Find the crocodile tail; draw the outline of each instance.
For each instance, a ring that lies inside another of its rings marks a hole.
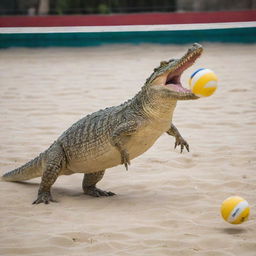
[[[20,167],[13,170],[4,174],[2,177],[2,180],[7,181],[21,181],[30,179],[34,178],[39,177],[42,175],[42,154],[39,155],[39,156]]]

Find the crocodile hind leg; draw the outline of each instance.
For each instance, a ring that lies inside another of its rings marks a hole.
[[[82,185],[84,192],[84,193],[95,197],[106,196],[111,196],[115,195],[114,193],[101,190],[96,187],[96,183],[97,183],[102,179],[105,172],[104,170],[102,171],[101,171],[93,173],[84,174],[84,177]]]
[[[53,144],[50,148],[48,152],[46,154],[44,161],[44,169],[38,193],[38,198],[32,203],[35,204],[43,203],[47,204],[50,202],[57,202],[52,198],[51,191],[50,192],[52,184],[53,185],[60,173],[62,165],[64,164],[65,158],[65,154],[61,146],[57,144]]]

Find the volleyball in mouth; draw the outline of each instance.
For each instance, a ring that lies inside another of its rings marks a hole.
[[[189,85],[191,90],[196,96],[201,97],[206,97],[210,96],[214,93],[217,88],[218,79],[216,75],[212,70],[204,68],[201,68],[197,70],[190,76],[189,83]]]

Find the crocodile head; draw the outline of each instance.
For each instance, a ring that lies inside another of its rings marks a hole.
[[[188,68],[193,65],[196,60],[201,54],[203,50],[202,46],[200,44],[194,43],[180,59],[172,59],[168,61],[162,61],[159,67],[155,68],[153,73],[147,80],[145,85],[146,89],[152,89],[156,91],[162,95],[175,100],[182,100],[197,99],[199,98],[188,89],[184,88],[181,83],[181,76],[184,71]]]

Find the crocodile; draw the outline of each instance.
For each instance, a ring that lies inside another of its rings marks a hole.
[[[51,188],[59,175],[68,175],[76,173],[83,173],[84,177],[82,182],[82,186],[84,193],[95,197],[116,195],[112,192],[99,189],[96,185],[103,177],[106,169],[119,165],[124,165],[127,171],[131,160],[146,152],[162,134],[166,133],[176,138],[174,148],[179,146],[181,153],[185,150],[189,151],[189,145],[172,122],[173,114],[177,101],[182,100],[194,100],[199,98],[190,90],[182,86],[181,79],[182,73],[193,64],[203,51],[203,47],[199,43],[194,43],[181,58],[162,61],[149,77],[136,95],[131,99],[120,105],[107,108],[93,113],[86,116],[75,123],[69,128],[47,149],[32,160],[22,166],[4,174],[1,180],[10,181],[22,181],[38,177],[41,177],[37,198],[32,204],[56,202],[53,198],[51,192]]]

